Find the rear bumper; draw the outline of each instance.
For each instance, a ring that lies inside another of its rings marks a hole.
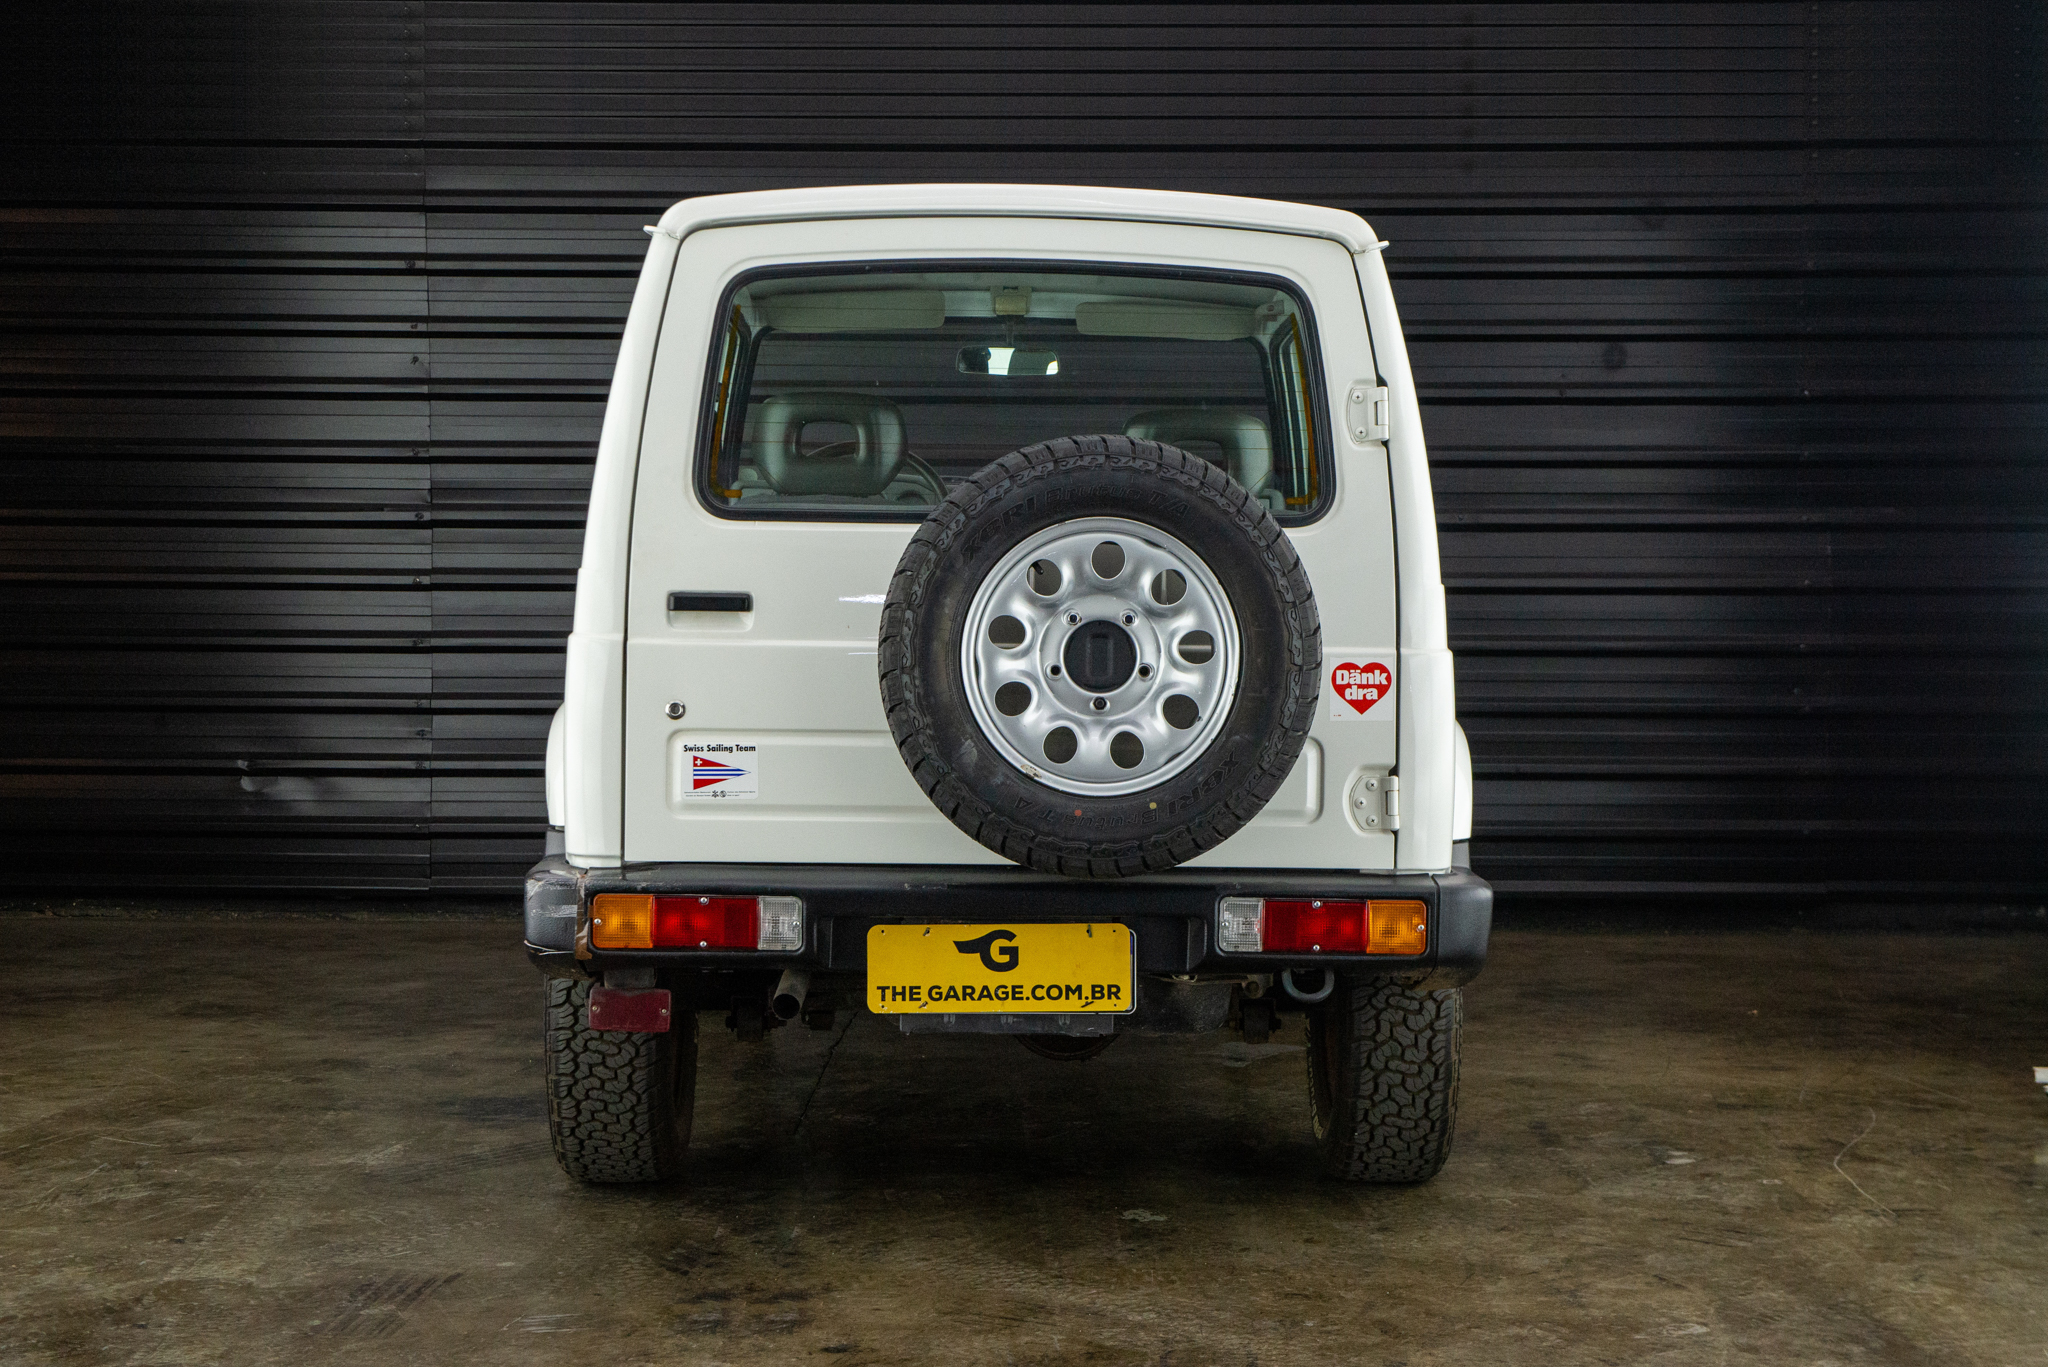
[[[526,941],[530,956],[547,972],[587,977],[610,967],[649,966],[729,972],[798,966],[826,973],[864,973],[868,928],[878,924],[937,922],[1118,922],[1133,929],[1140,974],[1255,974],[1317,967],[1422,980],[1430,987],[1454,987],[1473,978],[1483,964],[1491,932],[1491,886],[1464,869],[1428,874],[1381,874],[1340,871],[1186,869],[1116,880],[1074,880],[1016,867],[837,865],[629,864],[620,869],[581,870],[552,855],[529,871],[526,886]],[[794,895],[805,903],[804,949],[782,954],[753,951],[593,951],[579,960],[576,935],[592,896],[606,892]],[[1420,956],[1222,953],[1214,946],[1217,904],[1231,896],[1420,900],[1429,907],[1429,949]]]

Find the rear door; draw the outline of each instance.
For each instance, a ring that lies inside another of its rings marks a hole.
[[[915,522],[770,520],[714,513],[694,477],[706,403],[716,403],[721,298],[738,275],[769,265],[877,261],[1131,261],[1283,275],[1311,305],[1320,328],[1324,403],[1371,372],[1353,265],[1341,245],[1317,239],[1223,229],[1058,220],[914,219],[761,225],[700,231],[683,241],[654,365],[631,523],[624,710],[625,856],[628,861],[975,864],[1005,862],[958,830],[927,802],[895,753],[878,693],[876,645],[882,598]],[[1308,747],[1283,793],[1244,831],[1199,862],[1237,866],[1391,867],[1392,837],[1355,830],[1344,818],[1340,796],[1356,772],[1392,767],[1396,732],[1392,707],[1336,705],[1326,696]],[[1334,497],[1320,520],[1290,530],[1319,596],[1327,664],[1394,665],[1396,632],[1390,513],[1384,448],[1338,442]]]

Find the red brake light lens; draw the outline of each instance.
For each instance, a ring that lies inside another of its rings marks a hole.
[[[1264,949],[1268,952],[1366,952],[1369,942],[1366,901],[1303,900],[1265,900]]]
[[[757,943],[757,897],[700,896],[657,896],[654,900],[653,946],[660,948],[755,948]]]

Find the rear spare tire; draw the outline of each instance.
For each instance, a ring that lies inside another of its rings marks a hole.
[[[1085,436],[1047,442],[1000,458],[954,489],[917,530],[892,579],[883,612],[879,656],[882,696],[899,753],[924,792],[963,831],[1016,863],[1074,877],[1116,877],[1169,868],[1219,845],[1264,807],[1296,762],[1312,722],[1320,678],[1320,627],[1309,583],[1293,547],[1264,505],[1217,467],[1172,446],[1117,436]]]

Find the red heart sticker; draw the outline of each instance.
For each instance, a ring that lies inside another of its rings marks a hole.
[[[1347,662],[1336,667],[1331,677],[1336,696],[1362,715],[1391,691],[1392,678],[1390,670],[1385,666],[1377,663],[1362,665]]]

